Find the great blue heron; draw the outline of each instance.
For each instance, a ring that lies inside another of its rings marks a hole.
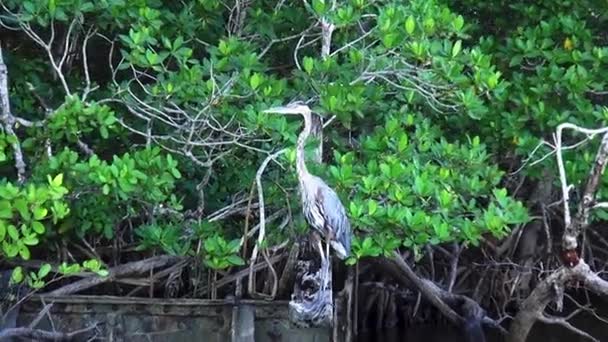
[[[304,120],[304,127],[298,138],[296,148],[296,166],[302,203],[303,213],[309,225],[325,238],[327,259],[329,256],[329,245],[335,250],[338,257],[343,260],[350,255],[351,243],[351,227],[344,207],[335,191],[320,178],[314,175],[310,174],[306,166],[304,149],[306,141],[311,132],[312,126],[311,110],[306,104],[295,102],[283,107],[276,107],[265,110],[264,113],[295,114],[303,116]],[[319,240],[319,246],[322,262],[326,260]]]

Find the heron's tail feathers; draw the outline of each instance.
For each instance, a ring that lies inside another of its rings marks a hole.
[[[344,245],[337,241],[333,240],[330,242],[332,247],[336,252],[337,255],[339,259],[343,260],[350,256],[350,248],[346,249]]]

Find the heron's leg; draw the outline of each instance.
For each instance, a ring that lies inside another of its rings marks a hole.
[[[318,240],[317,243],[317,247],[318,247],[321,258],[321,262],[322,264],[325,263],[325,253],[324,253],[321,240]]]
[[[330,249],[331,233],[328,233],[326,236],[325,242],[326,244],[326,255],[328,259],[329,262],[331,262],[330,255]]]
[[[326,262],[327,263],[323,264],[325,277],[324,278],[323,286],[325,287],[329,287],[329,284],[331,280],[330,278],[331,276],[329,272],[330,264],[331,263],[330,250],[331,240],[333,235],[331,229],[328,229],[325,237],[326,249]],[[331,288],[327,290],[331,291]]]
[[[334,237],[334,233],[332,229],[330,227],[326,227],[325,241],[326,245],[326,253],[327,257],[331,262],[330,255],[330,249],[331,241]]]
[[[323,263],[325,259],[325,256],[323,250],[321,241],[321,237],[319,235],[316,231],[312,231],[314,232],[311,232],[311,237],[313,240],[313,244],[318,250],[321,258],[321,262]]]
[[[321,259],[320,269],[321,283],[320,285],[322,289],[325,289],[327,281],[328,273],[328,266],[326,257],[324,251],[323,252],[322,240],[318,233],[316,232],[312,232],[312,236],[316,243],[316,247],[318,248]]]

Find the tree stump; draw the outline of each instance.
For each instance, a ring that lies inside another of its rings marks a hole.
[[[319,266],[315,265],[314,260],[298,260],[296,267],[296,277],[294,287],[294,291],[289,306],[289,318],[297,327],[331,327],[333,320],[333,310],[332,277],[331,263],[328,259]]]

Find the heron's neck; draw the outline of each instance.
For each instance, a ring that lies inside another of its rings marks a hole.
[[[296,164],[297,172],[301,179],[306,176],[310,175],[306,166],[305,155],[305,145],[308,138],[311,132],[312,122],[310,113],[306,113],[308,114],[303,114],[304,120],[304,127],[302,131],[298,137],[296,151]]]

